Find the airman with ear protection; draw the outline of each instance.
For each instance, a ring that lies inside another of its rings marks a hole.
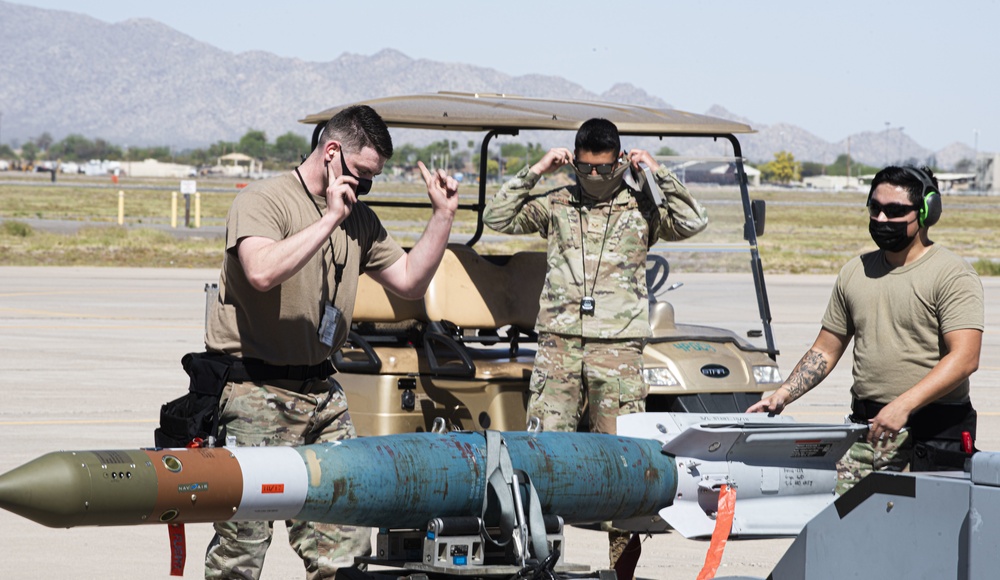
[[[973,267],[966,260],[928,239],[927,231],[942,217],[941,196],[930,168],[888,166],[875,175],[867,201],[870,233],[879,249],[853,259],[841,269],[817,338],[778,390],[749,408],[748,412],[780,412],[826,378],[854,342],[851,422],[869,425],[868,438],[856,443],[838,463],[837,494],[842,494],[872,471],[928,471],[961,469],[974,450],[978,415],[971,402],[969,377],[978,369],[984,323],[984,297],[982,285]]]
[[[908,167],[902,168],[915,177],[921,182],[923,189],[920,196],[922,203],[918,208],[918,224],[922,227],[929,227],[935,225],[941,217],[942,207],[941,196],[936,185],[924,170]]]
[[[935,179],[929,168],[917,168],[909,166],[894,168],[900,170],[916,179],[922,185],[918,203],[916,204],[918,213],[918,225],[922,228],[931,227],[939,221],[942,213],[942,205],[941,196]],[[872,197],[878,184],[874,179],[872,186],[866,202],[866,207],[872,207]],[[893,168],[886,168],[883,172]]]

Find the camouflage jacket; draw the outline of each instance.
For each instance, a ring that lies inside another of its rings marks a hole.
[[[600,203],[580,202],[578,185],[564,186],[537,196],[529,193],[540,177],[526,167],[505,184],[485,208],[484,222],[495,231],[512,234],[538,233],[548,240],[546,277],[541,295],[536,331],[600,339],[639,338],[651,335],[648,319],[648,298],[645,275],[647,250],[658,239],[672,241],[685,239],[703,230],[708,222],[707,212],[668,169],[661,166],[654,175],[667,201],[667,208],[657,208],[649,197],[625,186],[610,200]],[[586,295],[593,298],[596,307],[592,314],[583,314],[580,303]]]

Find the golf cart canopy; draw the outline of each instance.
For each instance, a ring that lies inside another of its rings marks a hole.
[[[367,105],[373,108],[390,127],[452,131],[486,132],[481,144],[478,201],[473,204],[460,204],[459,209],[477,212],[477,231],[467,245],[474,245],[483,232],[482,212],[486,204],[486,182],[489,141],[499,135],[517,135],[523,130],[576,131],[587,119],[604,118],[614,123],[620,134],[637,136],[722,138],[732,144],[736,169],[743,192],[745,211],[750,212],[741,147],[736,135],[755,132],[749,125],[718,118],[670,109],[659,109],[634,105],[592,101],[578,101],[522,97],[498,94],[443,92],[380,98],[339,105],[301,119],[300,123],[316,125],[312,137],[312,148],[316,147],[327,121],[340,111],[355,105]],[[393,207],[428,207],[427,203],[369,200],[367,204]]]
[[[613,122],[621,135],[721,139],[729,142],[733,149],[733,162],[741,197],[744,226],[743,238],[748,242],[760,316],[768,352],[776,356],[770,323],[771,319],[757,246],[756,210],[751,206],[741,147],[736,135],[755,133],[749,125],[714,117],[681,111],[615,103],[522,97],[500,94],[443,92],[380,98],[339,105],[305,117],[299,122],[315,125],[311,147],[316,147],[326,123],[338,112],[355,105],[367,105],[373,108],[390,127],[433,130],[486,132],[480,147],[478,200],[471,204],[459,203],[459,209],[476,213],[476,231],[465,245],[473,247],[484,232],[483,213],[486,203],[487,164],[489,142],[498,135],[518,135],[520,131],[540,130],[559,131],[576,131],[586,121],[593,118],[603,118]],[[429,207],[428,203],[370,199],[366,205],[392,207]],[[759,214],[763,219],[763,202],[759,203]]]
[[[672,109],[663,109],[604,102],[532,98],[498,94],[439,92],[440,93],[389,97],[362,101],[330,108],[302,119],[302,123],[322,126],[336,113],[350,106],[364,104],[373,107],[389,126],[396,127],[464,131],[490,131],[502,134],[515,133],[520,130],[560,130],[575,131],[589,118],[603,118],[613,122],[621,134],[652,136],[715,136],[752,133],[753,129],[746,124]]]

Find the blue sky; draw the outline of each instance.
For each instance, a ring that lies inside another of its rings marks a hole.
[[[958,141],[983,151],[1000,151],[1000,0],[974,0],[959,2],[845,0],[838,2],[716,0],[605,2],[578,0],[563,3],[517,0],[490,2],[475,0],[352,2],[292,0],[173,0],[164,3],[129,0],[20,0],[15,3],[82,13],[110,23],[138,17],[155,19],[196,39],[231,52],[259,50],[321,63],[345,53],[369,55],[390,47],[411,57],[484,66],[512,75],[533,74],[559,75],[599,94],[619,82],[629,82],[683,110],[702,113],[715,103],[758,124],[793,123],[831,142],[854,133],[900,127],[921,145],[936,150]]]

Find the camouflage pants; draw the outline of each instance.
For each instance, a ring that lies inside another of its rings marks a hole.
[[[238,446],[292,446],[340,440],[356,436],[347,408],[347,402],[338,385],[331,379],[308,381],[304,386],[299,382],[278,381],[271,383],[236,382],[227,384],[220,400],[220,426],[224,427],[226,435],[235,437]],[[352,565],[355,556],[370,554],[370,529],[299,521],[285,521],[290,544],[304,562],[307,579],[333,579],[339,567]],[[226,579],[257,580],[272,538],[273,522],[227,522],[215,524],[216,536],[206,553],[205,579]],[[284,389],[280,386],[301,390],[306,394]]]
[[[874,471],[890,471],[901,472],[908,466],[913,457],[913,442],[909,431],[900,432],[894,441],[888,439],[878,442],[874,446],[864,440],[854,443],[845,456],[837,462],[837,473],[836,494],[841,495],[845,493],[855,485],[864,477]]]
[[[642,339],[602,340],[541,333],[529,387],[531,393],[528,405],[528,416],[540,418],[544,431],[575,431],[587,409],[592,432],[613,434],[617,431],[617,416],[644,411],[648,388],[642,376]]]

